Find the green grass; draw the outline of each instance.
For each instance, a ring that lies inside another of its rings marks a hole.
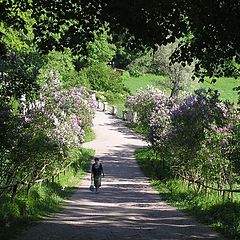
[[[218,90],[220,93],[220,97],[225,100],[226,99],[232,102],[235,102],[235,104],[238,100],[238,95],[237,91],[235,91],[232,89],[240,85],[240,79],[230,78],[218,78],[216,82],[211,84],[211,80],[209,79],[207,79],[203,82],[205,83],[198,83],[198,85],[201,89],[201,87],[208,88],[212,88]]]
[[[135,132],[139,134],[140,135],[145,137],[148,133],[148,129],[142,125],[141,125],[134,123],[127,123],[127,127],[131,129]]]
[[[204,83],[200,83],[194,80],[191,85],[186,90],[192,93],[196,89],[200,88],[204,88],[206,89],[210,88],[218,90],[220,93],[220,98],[224,100],[228,100],[231,102],[238,103],[238,95],[236,91],[233,91],[233,88],[240,85],[240,79],[228,78],[219,78],[216,83],[211,84],[211,80],[207,78]],[[132,94],[136,92],[137,90],[141,89],[145,89],[150,85],[155,87],[163,91],[166,91],[167,94],[170,94],[171,90],[168,83],[168,77],[160,75],[149,73],[139,77],[130,77],[124,80],[125,86],[129,89]],[[124,105],[124,100],[120,100],[113,103],[109,103],[112,105],[116,105],[118,109],[117,116],[122,118],[122,112],[126,109]]]
[[[88,127],[85,131],[85,142],[89,142],[93,141],[96,137],[96,136],[92,128]]]
[[[142,75],[144,76],[136,77],[131,77],[125,80],[124,81],[125,86],[130,89],[131,93],[133,93],[140,89],[140,88],[145,89],[150,85],[151,85],[158,88],[162,90],[165,90],[169,92],[170,90],[166,85],[166,80],[167,78],[168,77],[159,75],[149,73],[147,74]]]
[[[232,91],[234,87],[240,86],[240,79],[228,78],[219,78],[216,83],[211,84],[211,80],[207,78],[204,83],[199,83],[195,81],[191,84],[187,90],[188,91],[192,92],[196,89],[201,88],[207,88],[205,89],[211,88],[215,89],[219,91],[221,95],[220,96],[222,99],[231,101],[236,103],[238,100],[238,95],[236,91]],[[170,90],[168,86],[168,78],[165,76],[158,75],[154,74],[144,74],[143,76],[139,77],[131,77],[125,80],[124,81],[125,86],[129,88],[132,94],[141,88],[145,89],[148,87],[147,86],[151,85],[165,91],[169,94]]]
[[[142,89],[146,89],[150,85],[166,91],[167,91],[169,94],[170,90],[166,85],[166,80],[165,82],[166,77],[164,76],[148,73],[142,76],[138,77],[130,77],[126,79],[123,81],[126,87],[130,90],[131,94],[135,93],[138,90],[142,88]],[[124,101],[122,100],[120,101],[118,101],[111,105],[116,105],[118,109],[117,114],[118,117],[122,117],[122,112],[126,110],[125,106],[124,105]]]
[[[179,179],[171,180],[162,181],[158,180],[152,181],[152,186],[159,191],[161,198],[187,213],[197,220],[203,223],[208,225],[216,230],[220,232],[227,237],[231,239],[240,239],[240,198],[236,196],[234,201],[227,200],[223,201],[221,197],[215,192],[210,192],[207,197],[203,192],[196,193],[192,187],[188,187],[186,183]]]
[[[179,179],[173,179],[169,178],[164,180],[159,180],[156,175],[154,164],[153,150],[149,148],[144,148],[142,149],[138,149],[135,153],[136,158],[141,168],[147,177],[148,176],[150,178],[152,186],[158,191],[162,199],[166,201],[187,213],[197,220],[205,224],[206,224],[220,232],[230,239],[240,239],[240,194],[235,194],[233,201],[223,201],[221,197],[214,191],[209,192],[207,196],[202,192],[197,193],[192,187],[188,187],[186,183]]]
[[[13,238],[22,231],[22,230],[30,225],[35,224],[42,219],[57,211],[61,210],[64,200],[70,198],[71,196],[76,190],[78,188],[80,179],[85,175],[90,163],[90,160],[94,154],[94,151],[90,149],[82,149],[82,154],[78,161],[77,161],[64,173],[60,174],[59,178],[56,178],[54,183],[50,182],[39,183],[34,185],[31,189],[28,198],[26,193],[26,189],[24,188],[18,193],[15,202],[11,202],[11,198],[10,193],[6,195],[0,199],[0,240],[8,240]]]

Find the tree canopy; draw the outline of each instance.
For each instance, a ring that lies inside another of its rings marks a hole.
[[[33,26],[34,40],[37,45],[38,49],[45,53],[54,49],[58,50],[62,50],[66,47],[71,48],[75,54],[83,51],[87,42],[93,39],[93,30],[99,27],[99,8],[97,4],[93,4],[88,1],[68,0],[69,1],[61,0],[46,0],[42,1],[32,0],[23,0],[19,1],[11,0],[0,0],[0,6],[3,10],[0,15],[0,21],[16,29],[26,29],[25,22],[19,17],[19,13],[26,12],[31,10],[31,18],[35,20]]]
[[[135,44],[143,43],[151,46],[165,44],[173,42],[177,39],[181,39],[178,50],[176,50],[172,58],[174,60],[191,62],[195,59],[200,60],[196,66],[196,70],[203,75],[213,76],[217,77],[226,73],[232,76],[236,69],[236,65],[228,63],[240,63],[240,2],[233,0],[172,0],[168,1],[164,0],[123,0],[119,1],[113,0],[96,0],[92,1],[82,0],[50,0],[46,1],[30,0],[23,0],[19,1],[11,0],[0,0],[0,6],[2,10],[0,16],[0,21],[13,28],[18,29],[25,29],[25,21],[19,16],[19,12],[23,12],[32,11],[31,16],[35,21],[33,25],[34,41],[42,52],[47,52],[53,49],[62,50],[66,47],[70,48],[75,55],[84,52],[89,41],[93,41],[94,36],[93,32],[105,23],[105,21],[109,22],[113,30],[125,28],[135,36]],[[1,54],[5,53],[1,48]]]
[[[192,62],[195,58],[199,59],[199,64],[195,65],[197,70],[205,69],[204,75],[215,76],[217,77],[225,72],[233,73],[235,68],[225,63],[232,61],[240,62],[240,47],[239,43],[240,37],[240,2],[232,0],[172,0],[168,1],[162,0],[151,0],[147,1],[141,0],[125,0],[117,1],[111,0],[109,1],[102,1],[106,3],[103,9],[103,15],[106,20],[114,25],[119,24],[127,28],[137,37],[138,41],[154,46],[155,43],[161,44],[165,44],[169,42],[174,42],[176,38],[182,39],[178,49],[173,56],[176,60]]]

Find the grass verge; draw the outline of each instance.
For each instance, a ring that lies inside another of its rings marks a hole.
[[[190,187],[184,182],[180,179],[172,179],[158,180],[155,170],[152,164],[154,160],[151,149],[147,148],[143,148],[136,151],[135,155],[138,162],[145,175],[150,178],[152,185],[159,193],[162,199],[166,201],[187,213],[189,215],[201,222],[208,225],[213,228],[220,232],[224,235],[230,239],[240,239],[240,196],[236,194],[234,200],[232,201],[227,200],[223,201],[221,197],[217,193],[213,191],[209,192],[207,196],[202,192],[197,193],[192,187]]]
[[[90,160],[94,154],[94,150],[90,149],[82,149],[82,153],[78,160],[64,173],[60,174],[59,178],[56,179],[56,182],[52,183],[53,182],[35,184],[30,191],[29,196],[27,196],[25,188],[21,189],[21,192],[19,192],[15,201],[11,203],[11,198],[10,194],[6,194],[3,198],[0,199],[0,240],[8,240],[13,238],[21,232],[25,228],[37,222],[55,212],[59,211],[63,205],[63,201],[71,197],[71,196],[76,190],[78,188],[80,179],[84,177],[89,166]]]
[[[148,129],[142,125],[134,123],[127,123],[127,127],[137,133],[142,136],[146,136],[148,133]]]
[[[96,137],[96,136],[92,128],[91,129],[90,127],[86,129],[85,132],[85,142],[89,142],[93,141]]]
[[[220,95],[220,98],[224,100],[228,100],[231,102],[237,103],[239,97],[237,91],[234,91],[233,88],[240,86],[240,78],[237,79],[228,77],[224,77],[217,79],[216,83],[211,83],[211,80],[207,78],[204,82],[205,83],[198,83],[198,88],[211,88],[219,91]]]

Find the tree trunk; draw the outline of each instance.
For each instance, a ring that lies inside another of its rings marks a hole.
[[[179,93],[179,91],[178,84],[174,84],[174,85],[171,91],[170,97],[178,97]]]

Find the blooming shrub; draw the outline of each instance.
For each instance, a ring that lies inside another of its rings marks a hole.
[[[85,88],[74,88],[66,90],[53,72],[51,72],[48,81],[41,87],[38,99],[27,104],[22,104],[22,114],[14,114],[5,108],[6,112],[2,116],[1,126],[3,127],[4,119],[11,118],[13,123],[10,130],[10,125],[6,127],[4,137],[9,142],[9,146],[1,145],[3,154],[1,154],[2,165],[0,167],[1,174],[0,179],[0,183],[5,184],[10,184],[17,180],[20,181],[33,182],[37,179],[53,176],[73,162],[81,152],[81,145],[84,141],[86,127],[91,126],[95,111],[95,103]]]
[[[227,102],[222,102],[219,98],[218,92],[214,91],[197,90],[193,95],[184,95],[179,98],[169,98],[162,92],[152,88],[145,90],[141,90],[127,100],[126,106],[133,111],[137,112],[139,119],[139,123],[147,126],[148,132],[148,139],[154,149],[158,154],[163,164],[161,166],[157,163],[158,168],[156,172],[161,171],[160,167],[168,166],[169,174],[178,175],[196,182],[220,188],[223,188],[227,183],[231,189],[239,176],[240,163],[239,159],[240,149],[239,145],[240,135],[240,129],[239,122],[240,116],[239,112],[235,106]]]
[[[139,122],[144,125],[149,125],[150,120],[153,109],[156,107],[159,102],[163,101],[167,98],[165,94],[161,91],[151,86],[147,86],[149,87],[145,90],[141,90],[136,93],[136,94],[129,96],[125,104],[125,106],[131,110],[132,111],[137,112]]]

